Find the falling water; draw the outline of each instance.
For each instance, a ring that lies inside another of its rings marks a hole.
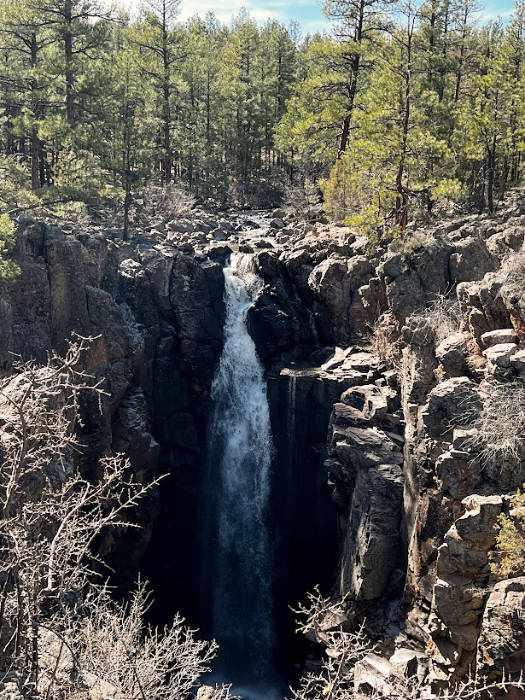
[[[295,466],[296,450],[296,376],[293,372],[288,375],[287,417],[288,456],[289,462],[289,469],[291,473]]]
[[[213,412],[208,443],[209,485],[214,505],[208,530],[210,535],[207,554],[210,581],[211,631],[220,646],[220,673],[225,679],[239,684],[257,686],[267,681],[271,675],[275,631],[272,612],[272,559],[268,528],[268,508],[272,443],[266,383],[263,369],[247,327],[247,314],[252,302],[250,292],[258,280],[250,270],[250,256],[234,254],[228,267],[224,270],[226,315],[223,350],[212,388]],[[253,690],[242,697],[273,697]]]

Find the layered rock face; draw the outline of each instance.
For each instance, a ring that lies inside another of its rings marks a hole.
[[[391,650],[410,648],[428,656],[428,681],[437,684],[464,675],[475,660],[487,601],[495,583],[489,564],[495,555],[498,518],[510,509],[510,496],[525,480],[523,425],[525,405],[523,361],[525,306],[525,220],[517,197],[492,218],[474,216],[408,234],[406,240],[364,256],[363,242],[343,229],[317,228],[316,236],[278,238],[264,254],[254,253],[267,286],[264,303],[256,304],[252,317],[254,336],[271,341],[263,347],[269,367],[283,366],[291,394],[309,382],[324,384],[328,403],[331,390],[342,392],[333,406],[325,452],[318,448],[322,474],[327,473],[338,506],[340,556],[338,578],[341,593],[347,596],[357,616],[365,614],[390,637]],[[340,346],[328,360],[307,351],[312,342]],[[314,324],[294,309],[297,300],[312,313]],[[305,393],[303,415],[320,392]],[[272,338],[288,339],[279,348]],[[519,608],[520,598],[508,596]],[[376,329],[371,339],[369,325]]]
[[[286,525],[286,536],[276,530],[278,580],[290,603],[320,579],[346,597],[357,620],[365,615],[389,651],[366,662],[382,678],[407,665],[437,684],[465,673],[475,657],[512,673],[523,660],[524,631],[515,619],[523,608],[523,577],[496,582],[489,566],[495,551],[498,518],[512,509],[511,496],[525,480],[523,433],[525,370],[525,217],[519,194],[514,194],[494,217],[465,217],[407,233],[404,240],[369,251],[368,242],[343,227],[299,224],[292,219],[239,216],[231,223],[200,211],[193,222],[174,222],[163,235],[153,232],[129,244],[107,240],[102,233],[66,233],[50,225],[21,221],[17,255],[23,274],[17,282],[2,285],[0,307],[2,371],[10,372],[14,354],[42,361],[50,348],[62,349],[71,332],[96,337],[87,363],[109,392],[100,413],[96,406],[84,406],[86,451],[118,450],[128,453],[135,468],[149,474],[170,473],[159,498],[140,514],[147,533],[119,566],[123,580],[141,566],[156,576],[162,608],[188,606],[196,576],[199,488],[210,408],[210,386],[222,348],[224,316],[222,267],[233,250],[247,253],[262,284],[248,317],[248,326],[267,372],[275,451],[273,471],[273,511]],[[177,563],[166,556],[165,542],[174,542]]]
[[[148,499],[139,515],[144,531],[139,535],[127,536],[121,552],[114,552],[118,580],[125,584],[135,576],[154,527],[176,528],[176,532],[187,530],[178,550],[184,568],[191,566],[196,525],[192,520],[198,499],[199,471],[203,457],[211,380],[222,347],[223,303],[223,276],[219,264],[158,246],[127,246],[109,241],[99,232],[68,234],[51,225],[20,221],[17,256],[22,275],[13,283],[2,284],[0,357],[3,371],[8,373],[16,359],[43,361],[50,350],[62,351],[73,335],[94,338],[86,362],[88,371],[101,381],[106,394],[100,408],[95,400],[83,406],[83,436],[87,456],[98,456],[110,450],[127,453],[135,470],[150,479],[161,474],[170,474],[164,491],[174,496],[168,507],[176,509],[174,517],[163,518],[164,499]]]
[[[474,219],[455,222],[429,236],[409,254],[389,250],[383,255],[369,284],[357,290],[365,309],[378,308],[383,312],[377,323],[376,345],[397,369],[392,391],[386,375],[343,395],[341,404],[335,404],[332,421],[329,463],[339,501],[347,505],[346,538],[341,564],[341,588],[356,605],[367,599],[381,603],[368,609],[368,614],[385,617],[385,601],[395,593],[396,568],[407,576],[402,601],[407,614],[398,615],[399,630],[389,628],[391,609],[384,628],[393,638],[393,649],[402,650],[405,646],[425,652],[429,660],[429,681],[436,683],[465,675],[476,658],[487,654],[487,618],[494,614],[490,596],[505,600],[501,624],[509,641],[499,647],[498,668],[515,672],[524,639],[520,624],[511,625],[510,620],[522,615],[522,596],[499,593],[500,588],[520,591],[518,580],[495,585],[489,564],[494,555],[498,518],[510,508],[510,495],[525,481],[523,421],[525,402],[522,361],[525,316],[524,219],[512,205],[494,221]],[[382,683],[392,667],[379,663]],[[449,297],[444,314],[440,294]]]

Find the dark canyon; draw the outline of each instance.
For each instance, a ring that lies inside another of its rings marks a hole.
[[[514,464],[502,457],[497,468],[484,464],[476,449],[479,418],[486,409],[485,394],[495,381],[511,392],[525,380],[523,255],[524,221],[523,198],[513,193],[497,216],[452,219],[426,229],[410,250],[384,243],[371,253],[367,241],[340,227],[282,221],[279,215],[237,213],[221,223],[216,214],[197,209],[191,222],[173,222],[162,241],[146,233],[130,243],[109,240],[101,230],[65,230],[49,224],[20,219],[16,257],[22,270],[19,280],[2,284],[0,359],[5,374],[12,368],[14,355],[43,362],[49,349],[63,350],[72,333],[94,338],[86,365],[107,390],[100,411],[87,397],[82,407],[86,470],[96,456],[111,450],[125,453],[142,479],[168,475],[141,505],[138,516],[142,528],[103,542],[114,568],[113,582],[123,594],[140,574],[150,579],[156,596],[150,619],[163,625],[178,610],[205,636],[217,636],[224,650],[215,672],[240,685],[260,686],[262,699],[286,686],[313,649],[295,636],[292,607],[314,586],[347,597],[355,621],[365,618],[382,645],[365,663],[366,683],[384,682],[400,665],[420,666],[436,680],[464,673],[475,655],[510,671],[523,662],[523,647],[493,648],[489,632],[496,616],[491,597],[503,594],[491,578],[488,565],[499,515],[511,511],[511,495],[525,479],[524,447]],[[448,328],[435,314],[436,299],[447,299],[456,308],[457,326]],[[525,601],[524,578],[513,580],[519,605]]]

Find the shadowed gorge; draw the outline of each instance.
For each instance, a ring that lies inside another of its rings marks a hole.
[[[83,365],[102,393],[94,397],[86,390],[79,401],[82,470],[94,480],[100,455],[123,452],[134,476],[144,482],[166,475],[138,504],[136,519],[141,529],[117,530],[99,539],[101,553],[111,564],[117,596],[126,599],[138,574],[150,580],[155,602],[146,615],[149,621],[165,626],[179,610],[203,637],[220,642],[219,654],[199,681],[203,698],[223,679],[248,700],[288,697],[286,686],[311,678],[310,698],[322,697],[323,645],[349,640],[365,619],[372,642],[351,666],[353,688],[397,687],[406,669],[417,668],[425,683],[436,677],[465,674],[474,657],[481,668],[493,657],[513,675],[522,658],[493,645],[493,629],[513,640],[522,637],[497,606],[521,605],[521,578],[499,532],[517,533],[520,513],[516,492],[523,480],[523,235],[522,193],[512,192],[496,216],[455,218],[424,231],[427,238],[414,252],[386,243],[372,255],[363,240],[346,227],[314,223],[302,234],[292,217],[284,228],[275,229],[268,213],[238,213],[225,241],[210,241],[190,252],[185,246],[145,240],[135,246],[109,241],[101,234],[67,233],[55,226],[24,220],[19,224],[16,257],[22,276],[2,286],[4,392],[8,397],[0,419],[10,422],[9,401],[16,400],[29,370],[11,375],[12,352],[44,362],[46,348],[65,349],[69,332],[91,337]],[[294,632],[297,622],[292,611],[317,584],[331,602],[304,640]],[[193,215],[204,220],[215,215],[198,208]],[[12,431],[0,431],[9,449]],[[476,585],[479,597],[464,597]],[[306,666],[314,676],[300,675]]]

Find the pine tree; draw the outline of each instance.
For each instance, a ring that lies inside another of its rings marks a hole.
[[[185,57],[185,50],[182,34],[175,23],[179,12],[180,0],[152,0],[147,3],[145,16],[135,31],[134,40],[139,50],[140,70],[144,80],[150,82],[156,94],[158,117],[158,159],[162,181],[166,183],[173,179],[175,155],[172,141],[174,126],[174,99],[178,91],[184,89],[180,73],[182,63]]]

